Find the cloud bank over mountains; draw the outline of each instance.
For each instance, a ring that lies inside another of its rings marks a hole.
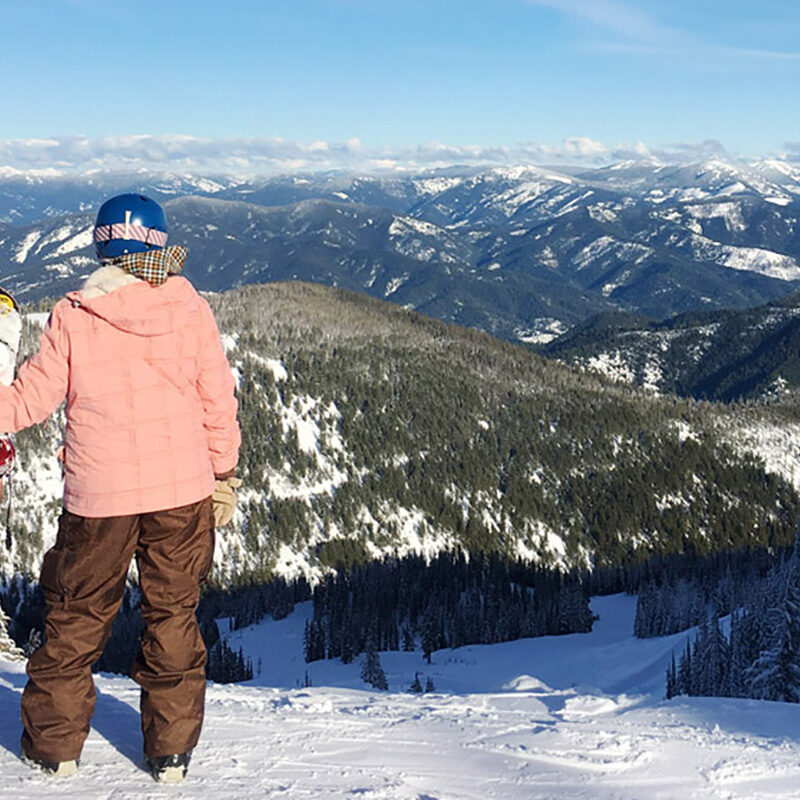
[[[139,135],[99,137],[70,136],[35,139],[0,139],[0,171],[5,174],[34,171],[43,173],[66,172],[151,170],[200,172],[208,174],[272,174],[332,170],[371,172],[408,172],[462,165],[471,166],[524,164],[577,165],[593,166],[625,160],[660,160],[666,163],[689,162],[719,157],[732,161],[742,160],[715,140],[650,147],[642,143],[610,145],[587,137],[571,137],[556,145],[525,143],[509,146],[456,146],[433,142],[410,146],[369,147],[356,138],[341,142],[313,141],[305,142],[276,138],[208,138],[183,135]],[[800,143],[790,143],[779,157],[800,160]]]

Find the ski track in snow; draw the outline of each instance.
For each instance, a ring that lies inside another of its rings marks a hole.
[[[56,782],[19,761],[19,693],[25,681],[22,666],[0,661],[0,772],[5,800],[44,796],[56,798],[226,798],[363,798],[367,800],[655,800],[800,798],[800,716],[796,705],[715,698],[660,700],[664,668],[672,650],[681,650],[687,634],[639,641],[630,636],[635,598],[615,596],[592,601],[601,618],[592,633],[438,651],[429,667],[417,653],[381,653],[392,693],[363,690],[359,659],[346,666],[337,661],[304,663],[300,647],[309,604],[303,604],[286,620],[269,620],[227,638],[261,663],[261,674],[247,685],[209,685],[205,728],[186,782],[179,786],[156,786],[141,767],[137,687],[127,678],[98,676],[98,706],[77,777]],[[402,691],[416,672],[434,679],[438,693],[415,696]],[[297,688],[307,668],[314,686]]]

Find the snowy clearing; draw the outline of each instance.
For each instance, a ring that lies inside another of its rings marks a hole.
[[[155,785],[141,767],[137,687],[125,678],[100,677],[97,713],[77,777],[56,783],[18,761],[18,700],[25,679],[20,666],[0,661],[0,710],[6,723],[0,730],[0,771],[6,800],[38,796],[73,798],[368,798],[372,800],[577,800],[648,800],[706,798],[754,800],[800,797],[800,730],[797,706],[762,701],[700,698],[661,701],[664,668],[672,650],[680,648],[687,634],[637,641],[631,635],[635,598],[615,596],[595,599],[592,608],[601,616],[592,633],[437,651],[429,667],[417,653],[381,653],[391,692],[366,691],[359,677],[360,659],[347,666],[335,661],[308,664],[312,688],[297,687],[306,670],[301,651],[302,629],[310,607],[304,603],[287,620],[267,621],[228,637],[261,664],[261,674],[247,685],[209,686],[206,726],[186,783],[177,787]],[[418,696],[403,692],[416,671],[434,680],[437,692]]]

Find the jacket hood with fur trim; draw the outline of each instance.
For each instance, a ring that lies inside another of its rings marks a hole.
[[[184,318],[194,307],[193,297],[196,293],[188,280],[179,276],[171,276],[163,285],[155,287],[115,266],[105,264],[91,274],[81,290],[69,293],[65,296],[71,303],[104,320],[120,330],[140,336],[148,337],[169,334],[181,325]]]

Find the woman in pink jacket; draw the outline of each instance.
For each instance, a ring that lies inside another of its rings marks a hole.
[[[44,557],[40,582],[46,598],[46,642],[30,658],[22,706],[24,756],[47,771],[61,776],[75,771],[96,701],[91,666],[101,654],[123,595],[130,561],[136,557],[141,589],[141,610],[146,627],[132,675],[140,686],[145,758],[156,780],[181,781],[203,724],[206,655],[195,616],[200,587],[213,563],[215,516],[223,524],[232,514],[240,437],[233,379],[210,306],[179,273],[187,254],[183,247],[166,247],[167,227],[163,210],[154,201],[139,195],[120,195],[102,205],[93,236],[102,264],[81,289],[55,304],[38,352],[22,366],[11,387],[0,386],[0,430],[14,432],[44,420],[66,399],[64,508],[55,545]]]

